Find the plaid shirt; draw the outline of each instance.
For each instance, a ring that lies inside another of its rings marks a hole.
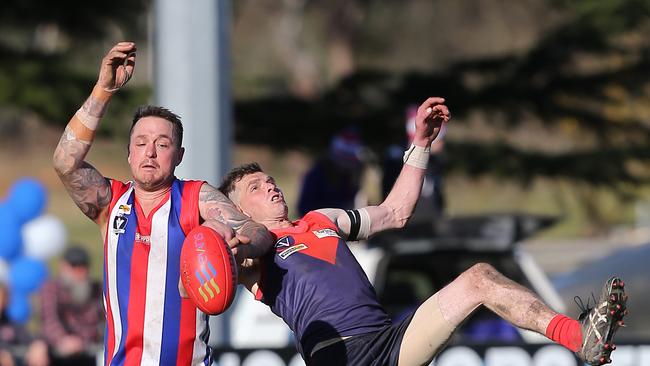
[[[101,343],[103,335],[104,315],[102,301],[101,285],[93,281],[91,295],[85,303],[75,303],[69,290],[58,280],[50,280],[43,287],[41,291],[41,306],[42,336],[50,345],[55,346],[65,335],[75,335],[83,339],[86,346]]]

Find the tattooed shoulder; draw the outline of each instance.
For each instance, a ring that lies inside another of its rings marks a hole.
[[[103,210],[109,205],[111,197],[111,189],[109,180],[105,178],[95,169],[89,163],[84,163],[82,167],[62,177],[61,178],[75,204],[79,207],[84,214],[93,220],[96,221]]]
[[[246,216],[222,193],[210,185],[206,183],[201,188],[199,195],[199,208],[201,216],[204,220],[215,220],[228,225],[236,230],[242,226],[245,222],[251,220]]]
[[[209,184],[205,183],[201,187],[199,195],[199,202],[226,202],[232,204],[232,203],[225,195],[215,188]]]

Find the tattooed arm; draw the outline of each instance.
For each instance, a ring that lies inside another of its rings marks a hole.
[[[54,167],[73,200],[86,216],[100,224],[106,219],[106,210],[110,202],[111,193],[109,181],[100,174],[98,170],[84,160],[94,139],[95,133],[100,120],[103,116],[113,93],[127,82],[132,74],[135,61],[135,45],[130,42],[121,42],[114,46],[103,59],[98,80],[91,94],[82,106],[69,121],[54,153],[53,160]]]
[[[110,202],[110,183],[91,165],[84,161],[94,138],[95,131],[87,126],[80,120],[79,115],[83,113],[77,112],[68,123],[55,151],[53,159],[54,167],[72,199],[85,215],[99,224],[104,221],[100,217]],[[80,110],[84,110],[99,119],[103,114],[110,99],[102,91],[95,88]]]
[[[253,221],[239,210],[228,198],[215,188],[206,183],[202,185],[199,196],[199,210],[201,217],[205,220],[205,224],[214,228],[228,239],[220,229],[224,224],[231,228],[236,232],[238,237],[243,236],[251,241],[246,245],[234,245],[238,252],[237,259],[250,258],[257,258],[265,254],[273,244],[273,238],[271,234],[264,226]],[[245,244],[245,239],[239,241]]]

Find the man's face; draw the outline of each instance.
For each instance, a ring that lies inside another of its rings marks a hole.
[[[175,167],[180,164],[184,152],[183,148],[177,148],[174,142],[173,129],[172,123],[160,117],[148,116],[139,120],[133,128],[129,144],[129,155],[128,159],[132,174],[136,183],[146,190],[155,190],[163,187],[170,182],[174,174]]]
[[[62,277],[67,281],[71,283],[76,283],[85,282],[89,280],[89,270],[88,266],[84,265],[72,265],[66,262],[62,262],[59,269]]]
[[[59,268],[60,274],[60,278],[63,284],[70,292],[73,302],[80,304],[86,303],[92,297],[92,284],[89,275],[89,269],[87,265],[73,265],[64,261],[61,264]]]
[[[262,172],[257,172],[245,176],[235,184],[234,200],[241,210],[254,221],[264,223],[264,221],[276,219],[286,219],[288,214],[288,209],[281,190],[277,187],[273,178]]]

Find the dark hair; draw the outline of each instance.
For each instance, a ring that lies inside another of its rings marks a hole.
[[[90,264],[90,258],[87,250],[82,247],[77,245],[72,246],[67,248],[63,255],[63,260],[72,266],[79,266],[88,267]]]
[[[140,119],[151,116],[163,118],[171,123],[173,128],[172,133],[173,134],[172,139],[177,148],[182,147],[183,133],[183,128],[181,120],[179,116],[167,109],[159,106],[145,105],[137,108],[134,114],[131,127],[129,133],[129,141],[132,135],[133,128]]]
[[[228,196],[235,188],[235,184],[243,178],[244,176],[258,172],[262,172],[262,169],[258,163],[254,162],[252,163],[244,164],[232,169],[223,179],[219,189],[224,195]]]

